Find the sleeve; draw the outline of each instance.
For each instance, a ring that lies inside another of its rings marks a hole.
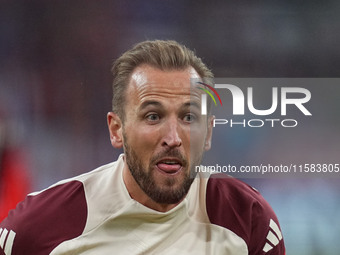
[[[249,254],[270,255],[285,255],[285,249],[284,242],[281,230],[278,221],[277,217],[267,201],[264,200],[262,196],[258,202],[253,204],[251,220],[251,230],[248,247],[249,249]]]
[[[248,247],[248,251],[250,255],[285,255],[285,250],[284,241],[277,218],[273,210],[266,200],[261,195],[258,191],[241,181],[223,174],[217,174],[209,179],[206,194],[206,204],[208,217],[211,223],[231,230],[245,241]]]
[[[15,209],[10,211],[7,218],[0,223],[0,255],[44,255],[48,254],[58,245],[64,241],[74,238],[82,234],[87,220],[87,207],[84,189],[82,183],[78,181],[73,181],[55,186],[35,195],[28,195],[25,200],[19,203]]]

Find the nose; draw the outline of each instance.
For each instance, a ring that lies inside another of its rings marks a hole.
[[[171,148],[178,147],[182,145],[182,141],[180,137],[179,132],[180,127],[177,119],[172,119],[165,123],[163,140],[162,145]]]

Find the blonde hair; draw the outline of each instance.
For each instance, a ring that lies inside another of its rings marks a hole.
[[[194,68],[204,82],[213,78],[213,74],[203,62],[200,58],[196,56],[194,52],[178,42],[169,40],[166,41],[158,40],[152,41],[145,41],[137,44],[131,49],[127,51],[115,61],[112,68],[113,80],[113,90],[112,111],[116,113],[124,121],[124,114],[125,92],[131,75],[135,68],[143,64],[146,64],[161,70],[180,70],[185,69],[191,66]]]

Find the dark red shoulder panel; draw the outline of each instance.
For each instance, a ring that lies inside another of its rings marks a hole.
[[[245,183],[241,181],[223,174],[217,174],[212,176],[208,182],[206,196],[207,213],[211,223],[227,228],[239,236],[247,243],[249,254],[266,254],[263,249],[267,241],[267,236],[270,229],[270,219],[273,219],[277,224],[278,220],[274,212],[270,206],[261,195],[260,193]],[[283,239],[278,247],[274,247],[271,252],[276,251],[273,254],[284,254],[284,246]],[[272,254],[268,252],[267,254]]]
[[[61,243],[66,240],[72,239],[82,234],[87,220],[87,206],[83,184],[78,181],[73,181],[53,187],[35,196],[29,196],[22,202],[18,204],[16,209],[9,212],[8,217],[0,224],[0,228],[4,229],[9,233],[11,230],[15,235],[12,247],[12,255],[44,255],[48,254],[57,246]],[[1,248],[0,246],[0,254],[4,254]]]

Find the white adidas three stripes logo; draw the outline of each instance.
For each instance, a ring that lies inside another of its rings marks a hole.
[[[12,248],[13,244],[16,234],[15,232],[11,230],[9,232],[5,227],[4,229],[0,228],[0,246],[3,250],[6,255],[11,255],[12,251]]]
[[[263,251],[266,252],[270,251],[274,247],[282,240],[282,234],[277,224],[271,219],[269,224],[270,228],[270,229],[266,237],[267,241],[264,247],[263,246]]]

